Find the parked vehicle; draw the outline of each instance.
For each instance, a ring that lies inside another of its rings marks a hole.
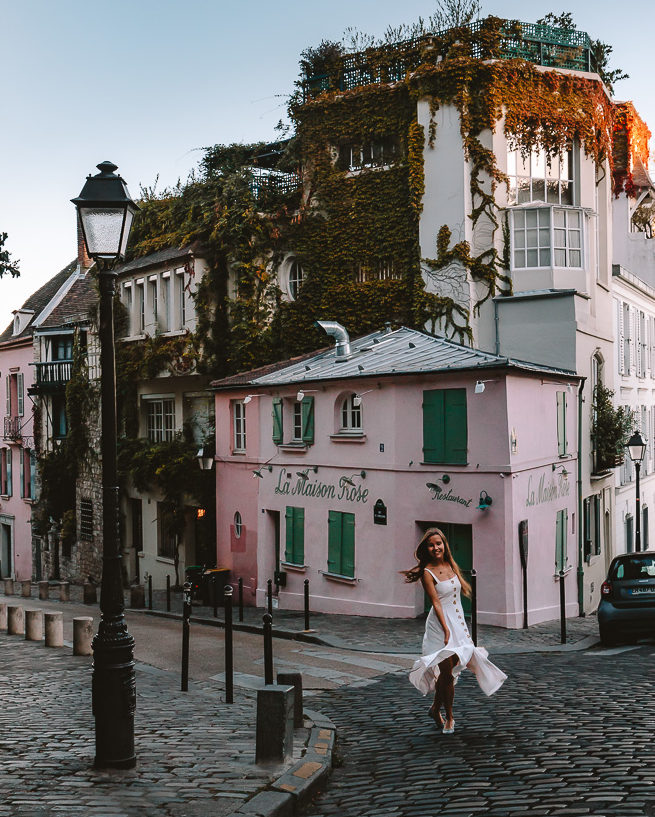
[[[626,554],[614,558],[609,567],[607,578],[601,586],[601,599],[598,610],[598,616],[600,640],[603,645],[611,645],[620,640],[633,640],[640,637],[655,636],[655,550]]]

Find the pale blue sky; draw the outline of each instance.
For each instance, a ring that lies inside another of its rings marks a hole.
[[[275,123],[285,117],[286,100],[298,75],[299,52],[323,39],[340,39],[349,25],[378,35],[387,27],[432,14],[435,0],[331,0],[321,3],[293,0],[234,2],[213,0],[0,0],[0,75],[2,79],[0,146],[0,229],[9,233],[8,249],[21,260],[22,278],[0,281],[0,330],[10,322],[11,311],[75,256],[75,213],[69,199],[77,195],[87,174],[106,158],[117,164],[135,198],[141,185],[152,186],[159,175],[159,188],[186,177],[207,144],[275,139]],[[632,76],[616,86],[617,99],[631,99],[655,131],[655,101],[649,67],[652,62],[652,1],[640,0],[618,3],[571,0],[552,5],[531,0],[483,0],[483,13],[531,22],[549,11],[571,10],[580,28],[614,46],[613,62]]]

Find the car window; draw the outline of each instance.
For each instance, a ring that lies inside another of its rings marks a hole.
[[[617,580],[634,580],[648,578],[655,578],[655,559],[651,556],[640,556],[637,555],[622,559],[613,565],[610,578]]]

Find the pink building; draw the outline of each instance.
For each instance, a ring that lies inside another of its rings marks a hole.
[[[273,579],[280,609],[302,609],[304,580],[309,578],[312,610],[387,617],[415,617],[425,609],[422,588],[404,583],[398,571],[412,567],[415,545],[424,530],[434,525],[445,531],[459,565],[477,571],[478,621],[505,627],[522,627],[524,603],[520,535],[527,544],[527,605],[530,625],[559,616],[559,570],[564,570],[568,617],[579,614],[576,594],[578,490],[578,378],[569,372],[500,357],[406,328],[377,332],[352,342],[341,326],[329,321],[325,329],[336,338],[336,346],[317,354],[269,366],[214,382],[216,413],[217,565],[231,568],[233,580],[243,577],[246,601],[264,607],[267,579]]]

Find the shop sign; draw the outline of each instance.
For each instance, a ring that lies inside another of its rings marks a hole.
[[[453,494],[452,488],[449,488],[447,492],[444,492],[440,485],[433,483],[426,483],[426,485],[432,493],[432,500],[453,502],[469,508],[472,502],[472,498],[466,499],[456,494]]]
[[[560,498],[569,496],[570,490],[570,485],[568,480],[561,474],[557,475],[557,479],[551,478],[547,483],[545,474],[541,475],[537,484],[533,483],[533,475],[531,474],[528,480],[526,507],[530,507],[544,503],[550,502]]]
[[[355,485],[350,484],[350,479],[345,476],[340,477],[337,483],[323,482],[317,479],[305,479],[298,477],[297,481],[292,482],[292,473],[281,467],[279,474],[278,481],[273,493],[289,496],[299,496],[340,500],[365,504],[368,500],[369,490],[359,484]]]

